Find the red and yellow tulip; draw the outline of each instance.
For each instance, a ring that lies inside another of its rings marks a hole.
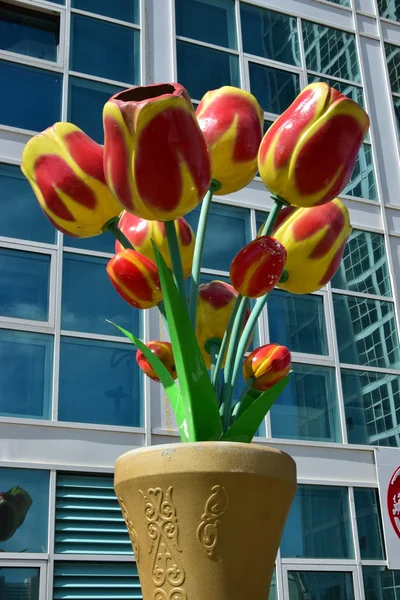
[[[261,142],[264,117],[263,111],[254,96],[248,92],[235,87],[225,86],[216,90],[207,92],[201,101],[196,111],[198,121],[211,153],[212,163],[212,177],[221,184],[221,188],[214,193],[218,194],[228,194],[239,190],[247,185],[256,176],[258,150]]]
[[[230,271],[230,276],[231,282],[236,291],[249,298],[257,298],[264,295],[272,290],[276,285],[281,277],[285,265],[286,257],[286,251],[283,245],[275,239],[269,236],[262,236],[257,238],[248,244],[236,255],[231,264]]]
[[[243,366],[243,376],[246,382],[253,378],[252,388],[261,391],[265,391],[277,383],[289,374],[291,363],[291,356],[290,352],[286,347],[275,344],[268,344],[255,349],[246,359]]]
[[[164,222],[160,221],[149,221],[136,216],[124,210],[119,222],[119,227],[137,251],[138,251],[154,262],[156,261],[152,244],[152,240],[162,255],[168,267],[172,270],[172,267]],[[193,230],[182,216],[175,220],[175,225],[184,274],[185,278],[189,277],[192,267],[195,242],[195,236]],[[117,240],[115,248],[117,254],[122,248],[121,243]]]
[[[109,262],[106,268],[111,283],[119,294],[127,303],[136,308],[145,309],[156,306],[162,299],[161,285],[157,268],[155,264],[145,256],[134,250],[130,249],[124,249],[114,256]]]
[[[120,213],[122,208],[118,201],[113,197],[106,184],[103,169],[103,148],[72,123],[60,122],[33,137],[26,145],[23,152],[21,169],[33,188],[43,212],[52,224],[60,231],[74,237],[85,238],[100,235],[105,224]]]
[[[175,83],[135,87],[114,95],[104,106],[103,119],[105,139],[104,150],[104,168],[108,185],[125,209],[142,218],[149,220],[170,221],[189,212],[201,202],[211,182],[211,166],[209,152],[204,138],[198,125],[189,96],[183,86]]]
[[[341,193],[351,177],[360,147],[369,127],[369,119],[362,107],[324,82],[311,84],[304,89],[292,104],[275,122],[266,133],[260,146],[258,160],[259,172],[268,190],[292,205],[300,207],[311,207],[329,202]]]
[[[158,357],[173,378],[174,379],[178,378],[174,360],[171,343],[159,340],[155,340],[147,343],[146,345],[154,355]],[[157,375],[141,350],[138,350],[136,354],[136,359],[137,363],[141,369],[147,376],[156,381],[160,381]]]

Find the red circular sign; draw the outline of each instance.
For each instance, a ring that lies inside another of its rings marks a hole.
[[[390,479],[388,486],[387,499],[387,504],[389,516],[394,530],[398,537],[400,538],[400,465],[395,471]]]

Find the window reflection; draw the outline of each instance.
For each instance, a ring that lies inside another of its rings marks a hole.
[[[383,566],[363,566],[363,573],[365,600],[396,600],[400,595],[400,570],[389,570]]]
[[[235,5],[231,0],[175,0],[176,28],[177,35],[198,40],[217,45],[233,49],[237,49],[236,32]]]
[[[39,586],[40,572],[39,568],[2,567],[0,567],[0,598],[3,600],[39,600]]]
[[[249,62],[249,67],[250,85],[251,91],[255,96],[262,107],[264,111],[279,114],[286,110],[300,92],[299,76],[290,72]]]
[[[301,571],[295,572],[291,570],[288,574],[289,600],[303,600],[307,599],[316,600],[354,600],[354,591],[352,574],[348,572],[331,572],[329,571],[323,572]]]
[[[108,0],[72,0],[72,7],[90,12],[99,14],[113,18],[138,24],[139,22],[139,0],[118,0],[118,2],[111,2]],[[54,2],[58,0],[50,0]]]
[[[360,149],[354,169],[349,182],[343,191],[343,193],[354,197],[364,198],[372,200],[378,200],[374,168],[373,163],[371,146],[368,144],[363,144]]]
[[[378,489],[356,488],[354,494],[358,533],[361,555],[362,560],[385,560],[383,541],[381,518],[379,506]]]
[[[396,93],[400,93],[400,47],[389,44],[385,44],[386,58],[388,69],[391,86],[392,91]]]
[[[379,15],[384,18],[390,19],[391,20],[400,21],[400,5],[398,0],[377,0],[378,4]]]

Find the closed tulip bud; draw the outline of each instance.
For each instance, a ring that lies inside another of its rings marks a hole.
[[[201,101],[196,111],[198,121],[211,153],[212,165],[212,177],[220,183],[221,187],[215,194],[228,194],[239,190],[246,186],[255,177],[257,170],[257,156],[262,137],[264,117],[263,111],[254,96],[248,92],[235,87],[225,86],[216,90],[207,92]]]
[[[287,256],[285,268],[289,278],[284,283],[280,283],[276,286],[296,294],[307,294],[319,289],[332,279],[339,267],[347,240],[352,230],[349,220],[349,213],[345,206],[338,198],[326,204],[311,208],[299,208],[291,213],[274,232],[274,237],[286,248]]]
[[[162,255],[168,267],[172,270],[172,267],[164,222],[160,221],[149,221],[136,216],[124,210],[119,222],[119,227],[137,251],[138,251],[154,262],[156,261],[152,242],[153,241]],[[184,218],[181,217],[175,220],[175,225],[185,279],[190,276],[192,266],[195,242],[195,236],[193,230]],[[120,242],[116,241],[115,249],[117,254],[122,248]]]
[[[135,87],[114,95],[104,106],[103,119],[105,139],[104,150],[104,168],[108,184],[125,209],[144,219],[167,221],[172,220],[189,212],[201,202],[211,182],[211,168],[209,151],[196,119],[190,99],[185,89],[177,83],[165,84],[154,84],[142,87]]]
[[[127,303],[136,308],[145,309],[156,306],[162,299],[161,285],[157,268],[155,264],[145,256],[134,250],[130,249],[124,249],[113,257],[109,262],[106,268],[111,283],[119,294]]]
[[[23,489],[18,486],[14,486],[7,492],[0,492],[0,542],[3,542],[11,538],[23,523],[25,519],[32,502],[30,495]]]
[[[259,171],[265,185],[273,193],[292,205],[300,207],[311,207],[329,202],[341,193],[351,177],[360,147],[369,127],[369,118],[363,109],[356,103],[325,83],[313,83],[306,87],[287,110],[283,113],[267,131],[260,146],[258,160]]]
[[[163,341],[157,340],[147,343],[146,345],[160,360],[174,379],[177,379],[177,374],[172,349],[171,343]],[[141,369],[147,376],[156,381],[160,381],[152,367],[145,357],[142,351],[138,350],[136,354],[136,359],[137,363]]]
[[[199,287],[196,332],[197,339],[207,367],[210,368],[210,355],[206,349],[206,344],[209,339],[222,340],[230,318],[235,302],[237,295],[237,291],[229,284],[218,280],[205,284],[201,284]],[[251,310],[247,310],[245,322],[248,318]]]
[[[21,169],[33,188],[43,212],[52,224],[60,231],[74,237],[85,238],[100,235],[105,224],[120,213],[122,208],[118,201],[114,198],[106,184],[103,169],[103,148],[72,123],[59,122],[34,137],[26,144],[23,152]]]
[[[286,347],[275,344],[268,344],[255,349],[246,359],[243,366],[243,376],[246,382],[254,378],[252,388],[261,391],[265,391],[277,383],[289,374],[291,363],[291,356],[290,352]]]
[[[249,298],[257,298],[266,294],[272,290],[276,285],[281,277],[284,267],[286,259],[286,251],[283,245],[275,239],[269,236],[262,236],[257,238],[248,244],[236,255],[231,264],[230,271],[230,276],[231,282],[236,291]]]

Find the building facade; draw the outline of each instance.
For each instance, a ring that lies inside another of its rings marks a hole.
[[[362,147],[351,181],[341,196],[349,208],[353,229],[342,265],[331,283],[315,294],[299,297],[275,290],[260,320],[257,337],[260,344],[272,341],[287,345],[294,355],[292,380],[262,425],[256,442],[285,450],[297,461],[299,487],[279,549],[270,600],[400,600],[400,571],[388,570],[381,523],[374,449],[383,446],[400,448],[400,0],[5,0],[0,3],[0,491],[6,492],[17,486],[28,493],[31,500],[23,525],[18,528],[0,511],[0,600],[61,600],[141,598],[141,592],[129,540],[112,488],[113,464],[118,455],[131,448],[179,441],[172,414],[159,385],[143,378],[136,365],[131,345],[106,322],[108,318],[150,340],[165,334],[156,312],[135,312],[119,298],[109,283],[104,269],[115,248],[111,234],[81,241],[57,233],[45,218],[19,168],[23,147],[30,137],[58,120],[70,120],[102,143],[101,107],[114,92],[133,85],[177,80],[186,87],[196,105],[207,90],[226,85],[240,86],[254,93],[265,112],[265,130],[309,82],[326,81],[364,106],[371,118],[371,130]],[[244,191],[214,199],[205,246],[203,281],[228,278],[231,259],[256,233],[272,204],[258,176]],[[195,227],[198,210],[186,218]]]

